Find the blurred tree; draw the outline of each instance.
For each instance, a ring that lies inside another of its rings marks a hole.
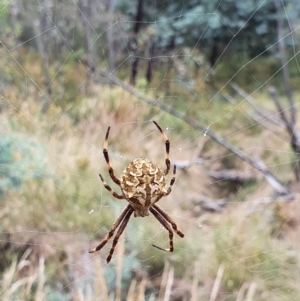
[[[213,66],[222,52],[226,51],[229,44],[233,52],[237,50],[247,52],[250,58],[254,57],[263,52],[272,44],[276,42],[277,38],[276,21],[276,10],[272,0],[259,1],[257,0],[241,1],[231,0],[225,0],[221,2],[218,0],[204,0],[200,2],[198,0],[184,1],[166,1],[159,3],[148,0],[144,0],[144,4],[147,9],[144,13],[143,20],[143,27],[153,27],[155,32],[155,46],[158,51],[167,51],[176,47],[189,47],[192,49],[199,48],[205,55],[211,66]],[[289,22],[297,22],[300,14],[300,4],[294,0],[286,0],[284,3],[285,7],[281,9]],[[123,14],[127,15],[129,19],[133,20],[134,8],[134,4],[130,1],[118,0],[116,6]],[[136,26],[134,22],[131,26]]]
[[[98,1],[94,0],[66,1],[42,0],[37,2],[33,0],[24,1],[18,0],[6,1],[0,0],[0,23],[2,31],[2,41],[4,45],[9,45],[8,50],[18,45],[31,46],[37,49],[43,61],[43,74],[45,85],[45,90],[48,96],[54,93],[49,84],[51,80],[51,74],[47,74],[48,65],[53,66],[57,62],[57,69],[52,71],[54,75],[67,59],[80,61],[87,64],[88,77],[96,73],[95,69],[99,62],[107,61],[111,72],[131,54],[131,82],[135,83],[139,62],[146,60],[146,77],[149,83],[152,78],[152,64],[165,54],[171,56],[181,54],[183,47],[186,53],[191,53],[196,56],[200,52],[213,67],[221,57],[234,55],[238,52],[242,53],[248,60],[260,54],[269,55],[266,49],[278,41],[277,26],[277,15],[274,0],[250,0],[246,1],[226,0],[221,1],[217,0],[162,1],[138,0],[134,1],[124,0],[106,0]],[[285,35],[291,31],[298,23],[300,12],[300,0],[285,0],[280,7],[283,21],[282,27]],[[285,41],[285,46],[295,48],[298,42],[291,34]],[[268,51],[276,51],[274,46]]]

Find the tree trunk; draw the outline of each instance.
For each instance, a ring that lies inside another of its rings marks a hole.
[[[281,0],[274,0],[274,4],[276,9],[277,25],[278,46],[279,54],[280,59],[282,67],[283,81],[285,93],[287,97],[289,103],[290,119],[292,124],[294,125],[295,123],[295,114],[294,103],[292,97],[291,89],[290,84],[289,74],[286,56],[285,53],[285,45],[283,37],[284,37],[283,30],[283,26],[282,11],[280,8],[281,4]]]
[[[146,77],[148,84],[150,84],[152,80],[152,73],[153,75],[152,68],[152,58],[154,53],[154,49],[155,45],[154,42],[150,45],[149,58],[147,67],[146,76]]]
[[[115,67],[115,53],[114,49],[113,32],[113,20],[114,4],[114,0],[109,0],[108,9],[108,28],[110,28],[107,31],[108,51],[108,59],[109,69],[112,73],[114,71]]]
[[[85,44],[86,52],[84,58],[84,60],[88,68],[87,73],[87,78],[85,86],[85,89],[88,90],[88,87],[92,77],[96,69],[94,59],[94,52],[92,40],[92,30],[91,26],[88,21],[89,20],[91,19],[91,9],[92,5],[91,0],[80,0],[78,3],[81,12],[80,13],[81,20],[83,27],[85,35]]]
[[[135,85],[136,81],[137,72],[139,59],[137,51],[138,49],[137,45],[138,45],[137,41],[138,35],[143,17],[143,0],[138,0],[137,7],[136,16],[134,22],[135,20],[135,24],[133,34],[133,39],[132,44],[135,45],[134,53],[134,57],[132,65],[131,76],[130,81],[132,85]]]
[[[42,71],[44,87],[44,91],[42,97],[43,98],[41,110],[42,113],[47,113],[48,109],[51,102],[51,97],[52,93],[51,86],[51,82],[49,72],[49,58],[47,50],[47,46],[44,35],[42,33],[46,31],[48,17],[45,11],[42,11],[39,20],[39,27],[34,24],[35,19],[29,19],[33,17],[28,14],[26,16],[29,25],[32,21],[32,29],[36,38],[37,48],[40,55],[42,59]],[[23,6],[25,11],[31,11],[27,7],[25,0]]]
[[[44,95],[44,99],[42,107],[42,113],[46,113],[48,110],[49,106],[51,102],[52,89],[51,88],[51,82],[49,72],[49,57],[47,52],[47,48],[44,36],[40,35],[37,39],[37,41],[38,49],[42,57],[42,70],[44,81],[45,91]],[[45,13],[43,13],[41,19],[40,17],[40,22],[39,31],[40,33],[45,31],[46,27],[47,19],[47,17]],[[34,26],[36,32],[38,32],[38,29]]]
[[[213,67],[215,64],[217,59],[218,53],[218,46],[217,46],[218,44],[216,40],[213,41],[213,46],[210,53],[209,58],[209,62],[211,67]]]

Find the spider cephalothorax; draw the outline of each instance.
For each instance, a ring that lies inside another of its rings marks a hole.
[[[174,164],[173,174],[168,189],[166,189],[166,181],[165,177],[168,173],[170,169],[169,151],[170,147],[170,143],[165,133],[157,123],[153,121],[161,133],[165,141],[166,149],[166,156],[165,158],[166,168],[163,172],[156,164],[145,158],[137,158],[130,162],[124,171],[121,180],[116,177],[111,166],[107,149],[110,126],[107,130],[103,148],[103,152],[107,165],[110,176],[115,183],[120,186],[123,194],[119,195],[110,188],[104,180],[101,174],[99,174],[101,180],[105,188],[115,197],[119,199],[126,199],[129,203],[118,218],[114,223],[108,233],[96,248],[88,252],[93,253],[101,249],[113,235],[116,229],[119,228],[115,237],[109,254],[106,262],[110,261],[119,238],[126,226],[133,212],[135,217],[139,216],[144,217],[149,215],[149,210],[169,233],[169,238],[170,248],[166,249],[153,245],[155,247],[164,251],[173,252],[173,229],[180,237],[184,237],[184,234],[178,230],[176,224],[167,213],[156,204],[161,198],[170,194],[175,181],[176,171],[176,167]]]

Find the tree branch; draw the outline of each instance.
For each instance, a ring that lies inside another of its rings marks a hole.
[[[273,115],[273,116],[263,108],[257,105],[254,99],[245,91],[236,84],[232,82],[231,87],[239,94],[254,108],[258,115],[262,116],[265,119],[272,122],[277,125],[283,128],[285,128],[284,124],[282,123],[280,119]]]
[[[298,163],[295,170],[294,171],[297,181],[299,181],[300,179],[300,173],[299,175],[300,169],[299,163],[300,159],[300,139],[296,131],[292,120],[290,121],[288,120],[279,100],[278,94],[276,88],[272,86],[268,89],[273,99],[281,117],[281,118],[285,125],[286,130],[290,136],[289,142],[294,152],[298,159]]]
[[[232,145],[222,137],[210,130],[206,127],[199,123],[195,120],[187,116],[157,100],[152,100],[154,99],[148,97],[136,90],[131,86],[120,80],[113,75],[109,73],[102,69],[99,69],[100,74],[108,79],[128,92],[152,106],[155,106],[184,121],[191,126],[205,133],[209,136],[215,141],[236,155],[241,159],[260,171],[264,175],[268,182],[276,191],[280,195],[289,193],[289,190],[280,183],[280,182],[272,173],[267,170],[267,168],[259,164],[255,161],[246,156],[240,149]]]
[[[265,122],[270,120],[268,117],[268,119],[264,117],[257,115],[251,111],[242,108],[243,112],[246,114],[258,124],[262,126],[277,136],[284,141],[289,143],[289,140],[281,133],[274,129]],[[236,106],[237,105],[237,101],[231,96],[227,93],[225,92],[221,92],[221,95],[230,103]]]

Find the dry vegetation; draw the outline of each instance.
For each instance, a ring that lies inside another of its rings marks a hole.
[[[284,203],[272,199],[272,189],[263,181],[231,187],[231,183],[214,181],[205,174],[205,167],[215,168],[232,166],[248,172],[249,167],[211,142],[208,137],[204,137],[172,117],[142,103],[119,88],[99,85],[91,87],[92,92],[65,111],[53,104],[46,115],[37,114],[40,106],[33,91],[29,91],[25,101],[21,100],[16,90],[10,87],[5,91],[6,105],[1,112],[2,128],[1,135],[12,138],[15,143],[29,139],[37,144],[31,164],[26,165],[27,173],[37,172],[36,176],[26,176],[18,188],[7,188],[1,198],[1,266],[2,270],[0,292],[1,300],[111,300],[152,300],[248,300],[296,300],[300,294],[299,284],[299,219],[297,214],[300,198],[297,192],[292,202]],[[125,235],[125,242],[118,243],[118,249],[110,266],[105,263],[107,248],[96,254],[88,255],[89,245],[95,245],[104,234],[125,204],[113,198],[103,188],[97,175],[100,171],[111,185],[102,156],[102,144],[107,125],[112,127],[109,145],[111,157],[116,173],[120,174],[128,161],[135,157],[146,156],[164,165],[164,146],[161,138],[150,121],[153,117],[164,126],[169,124],[168,134],[172,144],[171,160],[196,159],[198,150],[205,159],[204,165],[195,164],[185,171],[179,171],[174,189],[171,195],[159,204],[172,215],[186,235],[184,239],[175,238],[175,253],[167,254],[153,248],[151,243],[166,244],[167,234],[152,217],[141,219],[131,219]],[[243,146],[249,154],[253,151],[253,145],[261,145],[255,151],[267,160],[268,165],[279,164],[288,150],[275,138],[271,140],[266,139],[266,132],[252,128],[233,138],[246,140]],[[206,212],[192,203],[191,199],[199,193],[213,198],[228,197],[227,206],[219,213]],[[239,128],[247,127],[247,122],[238,116],[239,112],[232,112],[219,130],[224,135],[231,133],[234,123]],[[26,154],[17,149],[13,153],[15,160],[26,160]],[[215,106],[207,114],[220,114],[220,109]],[[288,166],[286,174],[281,176],[285,179],[292,174]],[[225,104],[222,109],[224,113],[227,109]]]

